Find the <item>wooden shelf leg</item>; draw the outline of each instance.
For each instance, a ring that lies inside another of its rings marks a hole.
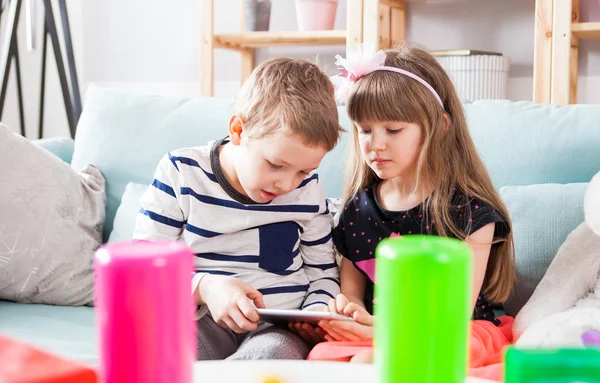
[[[378,7],[378,23],[379,21],[378,30],[378,37],[379,47],[382,49],[390,48],[392,44],[391,39],[391,8],[388,4],[380,3]]]
[[[533,101],[540,103],[551,103],[551,98],[552,59],[552,48],[553,32],[552,28],[553,12],[553,0],[536,0],[535,7],[535,30],[534,53],[533,84]]]
[[[577,103],[578,83],[578,60],[579,40],[576,36],[572,36],[570,61],[570,72],[569,74],[570,78],[570,82],[569,103],[573,104]]]
[[[214,8],[214,4],[213,0],[202,0],[201,2],[202,22],[200,56],[200,72],[201,96],[206,97],[212,97],[214,90]]]
[[[571,91],[570,86],[571,43],[572,39],[571,26],[572,0],[556,0],[554,5],[553,14],[552,62],[551,81],[551,103],[555,104],[564,105],[568,104]]]
[[[346,58],[350,52],[354,52],[363,40],[363,0],[352,0],[347,2],[347,22],[346,31],[347,35],[346,44]]]
[[[404,1],[393,1],[395,2],[376,0],[363,0],[363,41],[368,42],[373,44],[376,50],[389,48],[406,40],[406,5]]]
[[[570,86],[569,103],[573,104],[577,103],[578,81],[578,67],[579,39],[576,35],[572,35],[571,39],[570,74]],[[573,24],[579,22],[580,8],[580,0],[572,0],[572,16],[571,20]]]
[[[363,42],[373,44],[375,50],[381,49],[379,42],[380,31],[379,28],[379,12],[380,0],[363,0]]]
[[[255,53],[254,49],[250,48],[245,48],[240,50],[241,58],[241,64],[240,83],[241,86],[248,78],[252,72],[254,68],[255,64]]]
[[[406,40],[406,4],[403,3],[391,8],[391,41],[392,47],[405,42]]]
[[[241,64],[240,77],[240,87],[248,78],[252,72],[254,68],[255,64],[255,50],[251,48],[239,48]],[[240,7],[241,11],[240,20],[240,29],[242,33],[247,31],[247,27],[245,17],[245,0],[240,0]]]

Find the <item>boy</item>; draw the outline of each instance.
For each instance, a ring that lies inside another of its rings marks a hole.
[[[338,271],[331,239],[333,220],[327,206],[323,189],[315,172],[325,154],[334,148],[341,133],[332,83],[315,65],[305,60],[278,58],[266,61],[255,69],[240,91],[235,113],[229,120],[229,136],[206,146],[175,150],[164,157],[159,164],[152,185],[142,199],[142,208],[137,219],[134,238],[138,240],[183,240],[196,254],[192,287],[193,295],[200,308],[198,326],[198,359],[304,359],[308,353],[308,346],[296,334],[265,323],[257,324],[259,317],[255,308],[327,310],[327,302],[339,293]]]

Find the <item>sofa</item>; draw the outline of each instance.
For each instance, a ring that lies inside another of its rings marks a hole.
[[[512,295],[504,307],[496,308],[514,316],[533,291],[567,234],[583,221],[583,194],[587,183],[600,168],[600,106],[586,105],[559,106],[520,102],[489,100],[464,103],[472,137],[497,189],[508,207],[514,226],[518,280]],[[88,164],[96,166],[106,178],[107,204],[104,241],[130,240],[136,213],[139,209],[139,197],[151,181],[157,163],[165,153],[176,148],[198,145],[223,137],[235,101],[231,99],[203,98],[191,99],[126,93],[90,86],[74,142],[68,138],[43,139],[34,143],[57,155],[78,171]],[[0,301],[0,332],[67,358],[93,366],[98,364],[97,340],[93,307],[64,307]],[[320,178],[328,197],[336,198],[340,196],[349,133],[345,133],[337,147],[325,157],[319,169]],[[341,125],[348,131],[352,128],[343,108],[339,108]]]

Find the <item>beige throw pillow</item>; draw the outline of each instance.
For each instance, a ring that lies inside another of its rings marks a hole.
[[[40,303],[58,305],[84,305],[93,303],[93,275],[92,258],[94,250],[101,244],[101,237],[105,214],[106,201],[104,176],[91,165],[78,174],[69,165],[44,149],[37,147],[25,138],[11,132],[6,125],[0,124],[0,299],[30,303]]]

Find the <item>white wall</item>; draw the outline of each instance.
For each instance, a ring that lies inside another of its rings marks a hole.
[[[82,91],[91,83],[127,90],[166,94],[195,96],[199,94],[199,47],[201,12],[199,0],[67,0],[78,63],[79,74]],[[510,57],[512,61],[509,84],[509,98],[515,100],[532,100],[534,0],[431,0],[426,3],[410,3],[407,30],[409,41],[429,49],[452,49],[465,48],[498,51]],[[38,115],[40,49],[32,53],[25,52],[24,17],[20,26],[23,78],[25,91],[28,137],[35,137]],[[580,74],[579,103],[599,103],[600,95],[595,91],[600,85],[600,41],[583,41],[580,50]],[[52,55],[49,57],[48,78],[45,137],[69,135]],[[215,96],[234,96],[239,84],[239,58],[235,52],[218,50],[215,57]],[[344,52],[344,46],[327,47],[286,47],[261,49],[257,53],[258,62],[273,56],[286,55],[313,59],[318,55],[319,61],[328,73],[335,73],[333,55]],[[216,33],[237,32],[239,24],[239,0],[215,0]],[[296,22],[293,0],[273,0],[271,30],[296,29]],[[14,75],[8,90],[3,121],[17,131],[18,120]],[[600,10],[596,0],[582,0],[583,20],[600,20]],[[345,29],[346,2],[356,0],[340,0],[335,29]],[[2,29],[7,25],[3,16]]]

